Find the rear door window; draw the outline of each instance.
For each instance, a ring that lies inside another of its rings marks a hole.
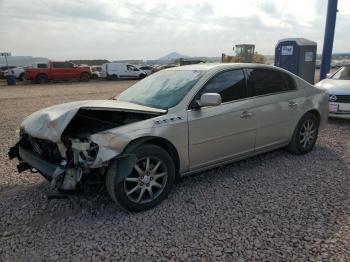
[[[256,69],[247,69],[248,79],[248,85],[250,96],[255,96],[266,95],[296,90],[296,87],[294,81],[291,76],[287,75],[287,74],[277,70],[263,69],[258,68]]]
[[[66,62],[53,62],[53,67],[56,68],[72,68],[74,67],[72,63]]]

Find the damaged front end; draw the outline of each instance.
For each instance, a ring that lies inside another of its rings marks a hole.
[[[49,139],[38,138],[32,135],[26,130],[26,126],[22,126],[19,137],[19,141],[9,151],[9,159],[18,158],[19,162],[17,166],[18,172],[22,172],[28,170],[42,174],[50,183],[53,188],[64,190],[74,190],[89,181],[103,180],[108,169],[110,161],[114,158],[113,169],[117,169],[116,165],[123,166],[123,172],[130,172],[133,166],[136,161],[136,157],[132,155],[122,155],[120,150],[96,143],[90,137],[100,132],[152,118],[160,114],[153,112],[131,112],[127,110],[117,110],[98,108],[79,108],[67,124],[54,132],[60,134],[60,139],[54,142]],[[52,127],[54,124],[49,122],[44,124],[46,128]],[[43,123],[37,123],[33,120],[30,124],[32,125],[39,124],[43,126]],[[45,115],[45,119],[51,118]]]

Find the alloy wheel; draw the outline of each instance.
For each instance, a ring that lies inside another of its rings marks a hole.
[[[146,158],[139,159],[135,165],[132,172],[125,178],[124,183],[124,189],[128,199],[135,203],[142,204],[150,202],[157,198],[161,194],[165,187],[168,177],[168,172],[166,166],[163,161],[155,157],[144,157]]]
[[[313,120],[311,119],[307,119],[303,124],[300,131],[299,138],[300,143],[302,147],[306,149],[307,148],[311,145],[312,145],[315,139],[316,135],[316,126]]]

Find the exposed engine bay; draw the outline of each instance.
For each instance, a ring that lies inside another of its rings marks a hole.
[[[52,187],[63,190],[75,190],[80,185],[87,181],[103,179],[108,167],[108,162],[101,163],[96,167],[93,166],[99,151],[99,145],[93,142],[90,138],[91,135],[107,130],[130,124],[152,118],[160,114],[144,112],[132,112],[106,109],[102,108],[80,108],[64,129],[61,136],[61,143],[56,143],[49,140],[34,137],[27,133],[26,130],[21,130],[19,141],[15,146],[10,149],[9,155],[11,159],[17,157],[20,161],[17,171],[21,172],[28,170],[41,173],[46,179],[50,181]]]

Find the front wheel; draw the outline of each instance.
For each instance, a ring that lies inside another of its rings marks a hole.
[[[316,142],[318,135],[319,122],[317,118],[314,114],[310,113],[306,113],[300,120],[293,134],[293,138],[288,146],[288,150],[292,153],[297,154],[305,154],[310,152],[313,148]]]
[[[140,74],[138,78],[141,79],[145,78],[147,75],[143,73],[141,74]]]
[[[25,74],[23,73],[21,73],[19,77],[20,82],[21,81],[25,81]]]
[[[175,178],[175,169],[173,160],[166,151],[159,147],[154,145],[142,145],[133,152],[136,156],[137,160],[131,172],[122,179],[117,179],[121,174],[110,172],[107,173],[106,183],[108,192],[114,201],[120,204],[124,208],[130,211],[141,211],[149,209],[160,203],[169,193],[173,185]]]

